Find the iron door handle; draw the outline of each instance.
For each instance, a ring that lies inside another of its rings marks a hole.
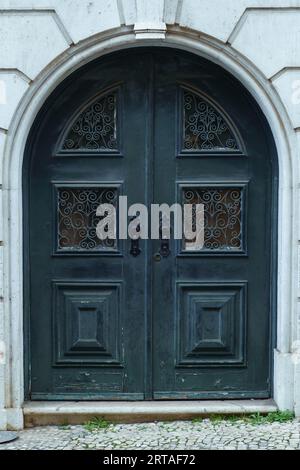
[[[137,257],[141,252],[141,250],[139,246],[139,238],[135,239],[131,239],[131,245],[130,254],[135,257]]]
[[[169,244],[169,240],[167,239],[163,239],[165,240],[161,240],[161,246],[159,252],[161,256],[166,258],[167,257],[169,256],[171,252],[170,253]]]
[[[133,257],[137,257],[141,252],[141,250],[139,246],[139,237],[135,238],[131,238],[131,244],[130,253]],[[140,232],[140,225],[138,225],[136,231],[139,232]],[[131,221],[134,220],[135,217],[133,217],[129,220]]]
[[[163,223],[161,218],[160,221],[160,234],[161,244],[159,252],[160,255],[165,258],[169,256],[171,252],[170,253],[169,243],[169,239],[167,238],[163,238]],[[172,230],[170,226],[170,236],[171,234],[171,230]]]

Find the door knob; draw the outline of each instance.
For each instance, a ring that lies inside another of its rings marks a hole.
[[[161,261],[162,257],[160,253],[155,253],[153,256],[154,261],[159,262]]]

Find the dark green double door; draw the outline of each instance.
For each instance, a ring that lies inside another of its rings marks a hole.
[[[236,81],[219,67],[192,55],[172,50],[142,48],[112,55],[88,65],[73,74],[51,95],[38,116],[28,141],[24,171],[25,217],[25,274],[26,324],[28,328],[28,396],[32,399],[167,399],[269,397],[270,393],[271,312],[272,290],[271,268],[272,256],[271,217],[274,210],[272,175],[272,143],[266,123],[252,99]],[[150,208],[151,203],[204,204],[205,222],[204,247],[192,251],[186,240],[140,240],[136,242],[129,239],[101,240],[96,236],[97,208],[101,203],[112,203],[120,211],[120,195],[127,196],[127,204],[142,203]]]

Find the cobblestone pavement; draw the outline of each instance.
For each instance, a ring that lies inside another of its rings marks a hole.
[[[223,421],[215,423],[207,419],[200,422],[184,421],[110,425],[104,429],[89,431],[83,426],[51,426],[37,427],[24,430],[19,433],[19,439],[13,442],[0,445],[0,450],[13,449],[29,450],[46,449],[68,450],[73,449],[139,449],[166,450],[179,449],[183,450],[206,449],[300,449],[300,422],[277,423],[256,425],[245,423],[241,421],[233,423]]]

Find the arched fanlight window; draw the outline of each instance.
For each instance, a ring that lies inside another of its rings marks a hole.
[[[186,153],[201,153],[216,152],[241,153],[241,141],[235,128],[229,117],[214,103],[207,97],[182,86],[180,95],[182,103],[181,107],[182,111],[182,133],[181,152]]]
[[[59,148],[59,153],[87,153],[118,152],[119,144],[118,115],[118,90],[114,89],[106,92],[99,95],[79,110],[71,120],[63,134]]]

